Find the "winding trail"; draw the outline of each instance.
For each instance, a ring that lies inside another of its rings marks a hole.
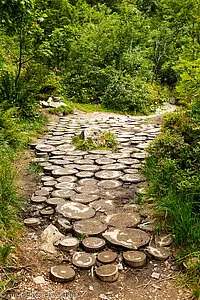
[[[139,193],[145,193],[146,182],[141,170],[144,160],[147,155],[145,149],[148,145],[160,132],[160,112],[150,117],[130,116],[102,113],[96,113],[86,114],[78,112],[71,116],[60,117],[59,122],[51,122],[48,127],[49,132],[41,139],[30,145],[37,156],[32,160],[38,163],[44,168],[40,183],[31,198],[26,210],[23,215],[24,222],[28,228],[28,233],[24,236],[20,251],[24,255],[23,259],[26,264],[31,264],[32,273],[25,271],[22,275],[22,280],[16,288],[12,299],[82,299],[125,300],[158,299],[184,300],[189,299],[189,293],[176,285],[174,280],[178,272],[175,262],[171,235],[155,235],[154,228],[156,221],[151,209],[142,207],[135,202]],[[82,151],[75,150],[71,143],[72,136],[87,128],[94,129],[109,130],[115,134],[118,140],[120,153],[102,150]],[[74,279],[66,283],[56,283],[62,278]],[[105,282],[101,280],[109,280],[114,282]]]

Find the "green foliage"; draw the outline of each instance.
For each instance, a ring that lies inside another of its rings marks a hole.
[[[73,105],[71,103],[67,103],[66,102],[67,106],[60,106],[56,108],[50,108],[49,111],[51,114],[61,115],[65,115],[63,116],[73,113]]]
[[[43,170],[43,168],[37,163],[31,162],[29,165],[29,170],[32,175],[34,175],[39,176],[39,175]]]
[[[0,246],[0,264],[4,266],[6,264],[8,257],[12,250],[12,249],[11,245],[7,244],[2,245],[4,246]]]

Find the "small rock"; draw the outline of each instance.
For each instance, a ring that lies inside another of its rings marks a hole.
[[[104,300],[108,300],[109,298],[104,294],[100,294],[99,297],[100,299]]]
[[[91,291],[95,290],[94,289],[94,287],[93,286],[89,286],[88,290],[89,289]]]
[[[38,276],[34,278],[33,277],[33,281],[37,284],[44,284],[45,282],[45,280],[43,276]]]
[[[154,271],[151,275],[152,278],[159,279],[160,275],[160,273],[155,272]]]

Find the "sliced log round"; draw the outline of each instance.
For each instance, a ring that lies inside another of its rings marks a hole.
[[[138,174],[138,169],[137,168],[133,169],[135,168],[130,168],[122,170],[125,172],[123,173],[132,174]],[[139,165],[138,164],[138,166],[139,166]],[[141,167],[140,166],[140,168],[141,168]]]
[[[121,186],[122,184],[120,181],[116,180],[101,180],[98,184],[98,185],[100,188],[109,189],[117,188]]]
[[[54,209],[51,207],[49,206],[40,210],[40,214],[43,216],[49,216],[54,214]]]
[[[92,236],[98,235],[105,231],[107,228],[107,226],[98,220],[96,219],[90,219],[88,220],[82,220],[74,223],[74,231],[78,234],[80,234]]]
[[[113,210],[115,207],[113,200],[96,200],[98,201],[91,202],[90,205],[92,207],[97,211],[102,212]]]
[[[79,178],[89,178],[94,176],[94,173],[92,172],[86,171],[82,171],[77,173],[76,172],[76,176]]]
[[[71,201],[78,202],[85,204],[87,204],[96,200],[99,199],[99,195],[91,194],[90,195],[85,193],[80,193],[82,194],[75,194],[72,196],[70,198]]]
[[[157,246],[162,247],[167,247],[171,245],[173,241],[172,235],[170,234],[159,234],[155,236],[155,242]]]
[[[148,246],[145,250],[152,256],[156,259],[159,260],[165,260],[169,257],[170,253],[169,249],[164,248],[160,247],[156,247]]]
[[[77,177],[73,176],[60,176],[62,177],[58,177],[57,180],[57,181],[61,183],[61,182],[70,183],[75,182],[77,179]]]
[[[84,158],[87,159],[91,160],[95,160],[99,159],[103,157],[102,155],[94,154],[88,154],[87,156],[86,154]]]
[[[44,186],[48,186],[53,187],[57,184],[57,181],[53,180],[49,181],[45,181],[43,184]]]
[[[104,248],[106,244],[105,240],[102,239],[97,237],[88,237],[82,240],[82,244],[83,248],[87,251],[98,251]]]
[[[108,170],[103,170],[101,171],[100,171],[96,173],[95,172],[95,177],[99,179],[107,180],[119,178],[122,174],[120,171]]]
[[[106,155],[111,153],[111,151],[109,150],[89,150],[91,151],[87,151],[91,154]]]
[[[113,282],[117,280],[119,275],[118,271],[118,267],[116,265],[112,264],[109,264],[101,266],[96,269],[96,275],[101,281],[108,282]]]
[[[138,183],[145,181],[144,175],[143,177],[141,174],[127,174],[125,175],[120,177],[120,179],[124,182],[129,182],[137,184]]]
[[[127,167],[126,166],[126,165],[119,163],[116,163],[112,164],[102,165],[101,168],[103,170],[117,170],[115,171],[119,170],[122,170]]]
[[[138,160],[131,158],[120,158],[122,159],[118,159],[118,162],[126,165],[130,165],[138,163],[140,163],[139,160]]]
[[[91,254],[83,252],[77,252],[73,255],[72,262],[76,267],[78,267],[82,269],[86,269],[91,268],[94,264],[95,266],[96,260],[96,258],[94,254]]]
[[[40,223],[41,223],[39,218],[33,218],[35,217],[31,218],[24,219],[24,224],[28,227],[34,227],[40,225]]]
[[[77,165],[77,169],[81,171],[84,171],[95,172],[99,170],[99,167],[95,165]]]
[[[95,210],[90,207],[85,205],[81,203],[68,201],[64,204],[60,205],[58,205],[56,209],[58,213],[62,214],[65,217],[70,219],[79,220],[84,219],[88,219],[92,218],[95,214]]]
[[[62,283],[72,281],[75,277],[75,272],[70,266],[60,265],[59,266],[55,266],[51,268],[50,273],[50,279],[55,282],[59,282]]]
[[[71,190],[63,189],[65,190],[59,189],[61,190],[54,190],[51,195],[51,197],[68,199],[76,193],[72,190]]]
[[[74,189],[75,187],[75,183],[73,182],[68,183],[70,182],[59,182],[61,183],[57,183],[55,186],[56,189],[61,189],[65,190],[65,189],[69,190],[70,189]]]
[[[109,158],[116,159],[126,158],[130,157],[130,154],[129,153],[112,153],[105,156]]]
[[[56,226],[61,232],[66,233],[70,232],[72,228],[72,227],[70,223],[67,219],[63,218],[60,218],[60,217],[56,219],[55,224]]]
[[[113,263],[117,258],[117,253],[110,251],[102,251],[104,252],[100,252],[97,256],[98,261],[99,261],[104,264]]]
[[[31,199],[32,202],[37,203],[42,203],[46,201],[48,199],[46,197],[42,196],[32,196]]]
[[[99,166],[100,165],[112,164],[116,162],[115,160],[110,158],[104,157],[105,158],[96,159],[95,163],[96,162]]]
[[[59,168],[61,167],[57,168],[52,171],[52,175],[56,177],[65,176],[76,174],[78,171],[78,170],[71,168],[73,169],[65,168]]]
[[[150,238],[148,234],[145,232],[139,229],[131,229],[133,228],[125,229],[111,228],[102,234],[105,239],[112,244],[118,246],[133,250],[137,250],[140,247],[145,245],[149,243]]]
[[[56,206],[60,204],[63,204],[67,201],[63,198],[48,198],[46,201],[47,204],[51,206]]]
[[[86,185],[82,186],[77,186],[75,189],[76,192],[80,193],[89,194],[87,195],[92,194],[98,194],[99,190],[98,187],[93,185],[94,186],[90,185]]]
[[[37,190],[35,193],[36,196],[40,196],[44,197],[49,196],[49,191],[48,190],[40,189],[41,190]]]
[[[108,225],[118,228],[125,228],[134,227],[138,225],[140,223],[141,219],[139,214],[135,212],[123,212],[108,216],[107,216],[105,220]]]
[[[77,164],[84,165],[89,165],[94,164],[94,160],[84,159],[79,159],[74,161],[76,165]]]
[[[51,152],[57,149],[53,146],[46,144],[39,144],[35,147],[37,151],[44,152]]]
[[[131,154],[131,157],[135,159],[141,160],[145,159],[148,155],[147,153],[141,152],[137,152],[139,153],[135,153]]]
[[[145,266],[146,264],[146,256],[143,252],[137,251],[128,251],[123,253],[123,258],[126,264],[131,267],[136,268],[140,268]]]
[[[79,185],[84,185],[82,186],[87,185],[95,185],[99,182],[95,179],[89,178],[84,178],[82,179],[77,182]]]
[[[72,145],[70,144],[65,144],[63,145],[57,146],[56,149],[60,151],[66,151],[64,152],[72,151],[76,148]]]
[[[68,251],[77,249],[79,245],[79,240],[77,238],[73,237],[67,237],[65,238],[59,242],[59,248],[64,251]]]
[[[51,176],[42,176],[41,179],[42,182],[51,181],[55,179]]]

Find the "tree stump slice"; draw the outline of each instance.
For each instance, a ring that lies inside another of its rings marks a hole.
[[[35,217],[31,218],[24,219],[24,224],[28,227],[34,227],[40,225],[41,223],[39,218],[33,218]]]
[[[112,164],[102,165],[101,168],[103,170],[114,170],[119,171],[124,169],[125,167],[126,169],[126,165],[118,163],[114,163],[116,164]]]
[[[43,184],[44,186],[48,186],[53,187],[57,184],[57,181],[53,180],[49,181],[51,180],[47,181],[46,180]]]
[[[89,185],[95,185],[99,182],[95,179],[88,178],[84,178],[80,180],[77,182],[80,186],[81,185],[85,186],[86,184],[86,186]]]
[[[70,199],[70,197],[74,195],[76,193],[72,190],[71,190],[63,189],[65,190],[59,189],[61,190],[54,190],[51,195],[51,197],[59,198]]]
[[[62,176],[57,178],[56,178],[58,182],[62,183],[61,182],[71,183],[76,181],[77,179],[77,177],[73,176]]]
[[[159,260],[165,260],[169,257],[170,253],[169,249],[164,248],[160,247],[156,247],[148,246],[145,250],[152,256],[156,259]]]
[[[38,151],[43,152],[47,152],[48,153],[56,150],[55,146],[47,145],[49,144],[39,144],[34,148]]]
[[[123,173],[130,174],[138,174],[138,169],[136,168],[137,169],[131,168],[132,169],[128,168],[123,170],[125,172]]]
[[[139,174],[125,174],[125,175],[120,177],[120,179],[124,182],[128,182],[137,184],[138,183],[145,181],[145,180],[144,176],[143,176]]]
[[[131,158],[120,158],[122,159],[118,159],[118,162],[122,164],[129,165],[136,164],[134,163],[139,163],[139,161],[135,159]]]
[[[91,254],[83,252],[77,252],[73,255],[72,262],[76,267],[78,267],[82,269],[86,269],[91,268],[94,264],[95,266],[96,260],[96,258],[94,254]]]
[[[83,165],[90,165],[94,164],[94,160],[86,159],[80,159],[73,161],[76,163],[74,164]]]
[[[48,197],[49,195],[49,191],[48,190],[40,189],[42,190],[37,190],[35,193],[36,196]]]
[[[60,189],[64,190],[67,189],[65,190],[70,190],[75,188],[75,183],[73,182],[60,182],[62,183],[57,183],[55,186],[56,189]]]
[[[77,165],[77,169],[81,171],[95,172],[99,170],[99,167],[95,165]]]
[[[71,281],[75,278],[75,272],[70,266],[60,265],[59,266],[55,266],[51,268],[50,273],[50,279],[55,282],[63,283]]]
[[[120,229],[121,228],[128,228],[137,226],[140,223],[141,219],[139,214],[135,212],[123,212],[119,213],[112,215],[109,216],[109,214],[105,219],[106,223],[109,225]]]
[[[82,244],[83,248],[87,251],[95,251],[95,252],[100,250],[104,248],[106,244],[105,240],[102,239],[97,237],[88,237],[82,240]]]
[[[95,210],[90,207],[85,205],[81,203],[68,201],[64,204],[60,205],[57,206],[56,211],[61,214],[65,217],[71,219],[77,220],[88,219],[92,218],[95,214]]]
[[[99,199],[99,195],[91,194],[90,195],[85,193],[80,193],[82,194],[76,194],[70,197],[70,200],[75,202],[79,202],[85,204],[89,204],[89,203],[94,201],[98,199]]]
[[[129,158],[130,156],[130,154],[128,153],[112,153],[105,156],[108,158],[114,159]]]
[[[162,247],[167,247],[171,245],[173,241],[173,238],[171,234],[159,234],[155,236],[155,242],[157,246]]]
[[[52,181],[55,179],[51,176],[42,176],[41,179],[42,182],[51,181]]]
[[[66,144],[58,146],[55,148],[60,151],[69,152],[67,151],[72,151],[76,148],[72,145],[70,144]]]
[[[131,154],[131,157],[135,159],[142,160],[143,160],[149,155],[147,153],[139,152],[137,153],[135,153]]]
[[[112,264],[109,264],[101,266],[96,269],[96,274],[97,278],[104,282],[113,282],[117,280],[119,275],[118,271],[118,267],[116,265]]]
[[[107,228],[107,226],[100,221],[96,219],[90,219],[88,220],[82,220],[74,223],[73,227],[75,232],[78,234],[93,236],[98,235],[104,232]]]
[[[145,232],[139,229],[123,229],[121,230],[117,228],[111,228],[102,234],[105,239],[113,245],[123,247],[132,250],[136,250],[140,247],[145,245],[149,243],[150,238],[148,234]]]
[[[117,253],[110,251],[105,251],[98,253],[97,257],[98,261],[99,261],[104,264],[113,263],[117,258]]]
[[[107,180],[119,178],[122,174],[120,171],[108,170],[103,170],[101,171],[100,171],[96,173],[95,172],[95,177],[98,179]]]
[[[82,186],[77,186],[75,189],[76,192],[80,193],[89,194],[87,195],[92,194],[98,194],[99,192],[99,191],[98,187],[90,185],[84,185]]]
[[[122,184],[120,181],[116,180],[101,180],[98,184],[99,187],[101,188],[108,189],[112,189],[120,187]]]
[[[91,151],[87,151],[91,154],[106,155],[111,153],[111,151],[109,150],[89,150]]]
[[[82,171],[77,173],[76,172],[76,176],[79,178],[89,178],[94,176],[94,173],[92,172],[86,171]]]
[[[52,175],[56,177],[65,176],[76,174],[78,171],[78,170],[72,168],[72,169],[67,168],[63,168],[59,167],[60,168],[57,168],[52,171]]]
[[[46,201],[47,199],[47,197],[41,196],[32,196],[31,199],[32,202],[37,203],[42,203]]]
[[[90,206],[94,208],[97,211],[102,212],[106,212],[114,209],[115,207],[113,200],[96,200],[98,201],[94,201],[90,203]]]
[[[49,207],[44,208],[40,210],[40,214],[43,216],[48,216],[53,215],[55,211],[54,210],[53,208],[49,206]]]
[[[77,238],[73,237],[67,237],[65,238],[59,242],[59,248],[63,251],[68,251],[77,249],[79,245],[79,240]]]
[[[58,218],[55,223],[56,226],[61,232],[66,233],[70,232],[72,229],[72,227],[70,223],[67,219],[63,218]]]
[[[58,204],[63,204],[67,201],[63,198],[48,198],[47,200],[46,198],[46,203],[49,205],[54,207],[55,206],[60,205]]]
[[[101,165],[112,164],[116,162],[116,160],[110,158],[104,157],[105,158],[96,159],[95,162],[99,165]]]
[[[146,256],[143,252],[137,251],[126,251],[128,252],[123,252],[123,258],[126,264],[129,266],[133,268],[141,268],[145,266],[146,264]]]
[[[103,156],[102,155],[94,154],[89,154],[87,155],[83,158],[91,160],[95,160],[103,158]]]

